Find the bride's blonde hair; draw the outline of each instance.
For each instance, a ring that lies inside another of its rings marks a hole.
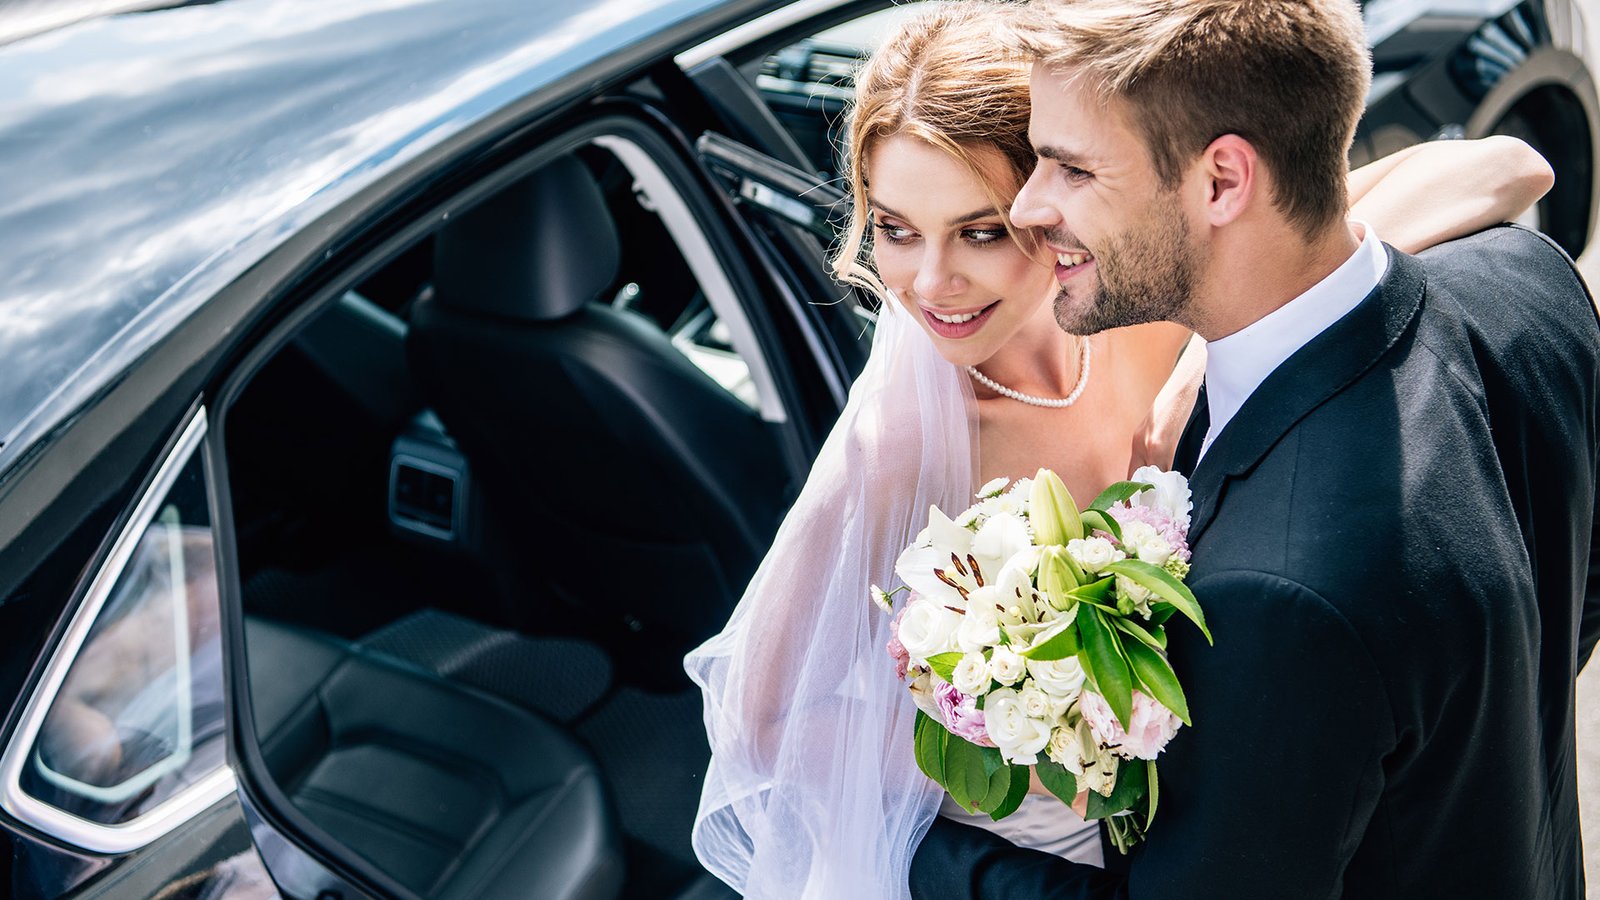
[[[994,0],[955,0],[936,4],[902,24],[867,61],[857,75],[854,101],[847,116],[845,170],[852,198],[845,234],[831,264],[840,280],[865,288],[883,299],[888,295],[868,257],[867,157],[880,139],[898,135],[913,136],[951,155],[977,178],[1014,239],[1030,255],[1037,249],[1034,240],[1012,227],[1008,213],[1011,201],[1033,168],[1035,157],[1029,139],[1029,62],[1008,48],[999,35],[1016,6]]]

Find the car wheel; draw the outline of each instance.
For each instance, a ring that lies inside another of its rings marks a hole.
[[[1522,98],[1490,129],[1491,133],[1514,136],[1528,143],[1550,163],[1556,175],[1555,187],[1533,207],[1516,219],[1516,223],[1545,232],[1576,259],[1584,250],[1590,228],[1590,202],[1593,186],[1592,129],[1579,101],[1557,88],[1549,87],[1537,90]]]

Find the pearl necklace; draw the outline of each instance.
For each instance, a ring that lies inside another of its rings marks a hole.
[[[1026,404],[1047,408],[1065,408],[1074,404],[1080,397],[1089,382],[1091,359],[1090,340],[1085,336],[1081,339],[1080,368],[1077,384],[1068,396],[1058,399],[1034,397],[1004,386],[984,375],[973,366],[966,366],[967,371],[975,380],[1002,395]]]

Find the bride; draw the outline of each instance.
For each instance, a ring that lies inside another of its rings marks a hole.
[[[935,814],[962,817],[1023,845],[1103,865],[1099,829],[1048,795],[1036,794],[1000,823],[964,813],[916,768],[912,746],[912,704],[885,651],[890,622],[868,599],[869,584],[892,585],[894,559],[926,523],[930,503],[949,511],[966,508],[979,484],[1053,468],[1076,497],[1091,497],[1141,463],[1168,465],[1203,371],[1204,344],[1170,323],[1143,325],[1083,338],[1065,334],[1053,320],[1054,268],[1031,234],[1013,228],[1005,212],[1032,168],[1027,66],[1007,57],[992,35],[1005,7],[991,0],[938,3],[899,28],[859,73],[846,146],[854,212],[833,265],[837,274],[882,299],[871,356],[799,497],[724,631],[691,653],[685,666],[704,692],[705,722],[713,753],[692,838],[703,865],[747,897],[906,897],[910,857]],[[1409,253],[1517,215],[1550,188],[1551,170],[1531,149],[1511,138],[1414,146],[1349,174],[1351,214]]]

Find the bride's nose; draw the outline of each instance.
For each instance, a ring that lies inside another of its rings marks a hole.
[[[950,254],[938,248],[930,248],[922,255],[913,284],[913,289],[916,295],[924,300],[935,301],[958,294],[966,289],[966,279],[953,267]]]

